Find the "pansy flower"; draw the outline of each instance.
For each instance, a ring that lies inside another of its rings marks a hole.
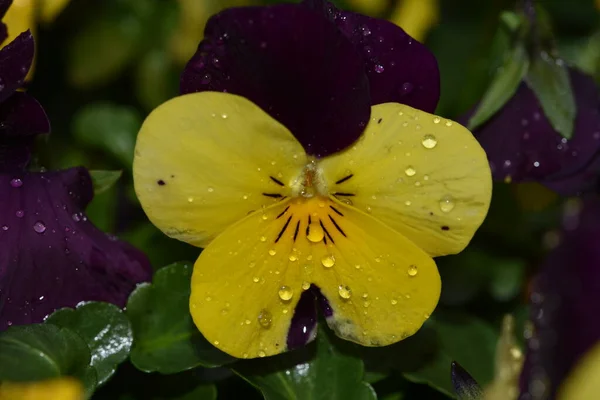
[[[195,324],[209,341],[223,351],[240,358],[267,357],[307,343],[315,335],[316,305],[320,305],[329,326],[341,337],[370,347],[391,344],[415,333],[434,310],[440,294],[440,279],[433,257],[462,251],[486,215],[491,195],[491,178],[486,155],[468,130],[457,123],[428,113],[434,110],[439,96],[439,77],[435,60],[428,50],[392,23],[334,9],[330,4],[314,1],[307,3],[228,9],[208,21],[204,40],[182,76],[182,96],[166,102],[149,115],[139,132],[134,161],[134,183],[140,202],[152,222],[169,236],[204,248],[194,267],[190,308]]]
[[[35,136],[49,131],[49,124],[45,112],[38,102],[27,93],[16,91],[22,84],[33,60],[34,42],[29,30],[0,50],[0,307],[0,331],[14,325],[42,322],[45,316],[62,307],[73,307],[81,301],[104,301],[124,306],[128,295],[137,283],[150,280],[151,269],[147,258],[135,248],[97,229],[85,216],[84,209],[94,195],[89,173],[83,168],[73,168],[59,171],[33,172],[26,170]]]

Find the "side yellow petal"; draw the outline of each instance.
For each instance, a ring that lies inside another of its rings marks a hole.
[[[64,9],[69,4],[70,0],[38,0],[39,6],[40,8],[39,13],[39,17],[41,21],[45,23],[49,23],[53,21]]]
[[[8,35],[1,47],[5,46],[14,40],[18,36],[29,29],[35,37],[36,30],[35,11],[36,0],[14,0],[1,21],[7,25]],[[35,66],[35,59],[26,77],[26,81],[30,81],[33,75]]]
[[[439,19],[439,0],[400,0],[397,3],[389,19],[393,23],[402,28],[411,36],[420,42],[424,42],[431,28],[436,25]]]
[[[204,92],[181,96],[162,104],[147,117],[138,135],[133,165],[134,187],[142,206],[151,221],[167,235],[203,248],[227,227],[253,211],[276,203],[290,195],[292,185],[307,162],[307,157],[302,147],[288,130],[247,99],[231,94],[212,92]]]
[[[460,252],[464,249],[486,216],[491,199],[492,181],[487,157],[479,144],[468,130],[459,124],[401,104],[388,103],[372,107],[372,118],[363,135],[354,146],[321,161],[321,166],[330,191],[340,199],[380,220],[413,242],[433,257]]]
[[[191,287],[190,310],[195,323],[206,338],[218,348],[236,357],[249,358],[273,355],[286,351],[288,334],[294,311],[302,292],[312,285],[318,287],[329,302],[333,313],[326,320],[339,336],[367,346],[385,345],[396,342],[416,332],[434,309],[439,297],[441,284],[435,263],[426,253],[400,234],[366,214],[328,198],[315,197],[291,199],[252,214],[230,227],[205,249],[195,264]]]
[[[597,379],[600,375],[600,343],[592,348],[579,362],[563,383],[559,390],[557,400],[594,400],[598,398],[600,391],[600,380]]]
[[[82,384],[78,380],[68,377],[36,382],[4,382],[0,383],[0,400],[82,400],[85,398]]]

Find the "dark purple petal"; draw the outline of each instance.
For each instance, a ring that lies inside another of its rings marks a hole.
[[[588,193],[598,193],[600,190],[600,155],[596,155],[590,164],[581,170],[569,176],[554,180],[541,182],[543,185],[556,192],[565,195],[582,195]]]
[[[552,128],[532,90],[525,83],[521,84],[513,98],[488,122],[474,132],[489,158],[494,179],[503,180],[509,177],[513,182],[530,181],[549,182],[563,179],[584,171],[600,150],[600,93],[592,78],[574,69],[570,69],[570,77],[578,111],[575,123],[574,136],[568,141]],[[572,189],[566,185],[564,189]]]
[[[528,340],[525,363],[521,378],[521,400],[554,398],[558,387],[578,360],[593,346],[600,340],[600,257],[600,198],[594,198],[583,203],[579,202],[568,205],[564,220],[563,236],[561,242],[548,256],[540,272],[536,278],[531,296],[531,317],[534,327]]]
[[[55,310],[64,307],[73,307],[81,301],[105,301],[123,307],[129,294],[138,283],[151,280],[151,267],[145,255],[126,243],[97,229],[82,212],[93,196],[91,178],[84,168],[73,168],[67,170],[43,173],[30,173],[0,174],[0,331],[11,325],[38,323]]]
[[[5,101],[11,95],[22,85],[33,61],[34,53],[34,40],[30,30],[22,33],[10,43],[0,50],[0,103]]]
[[[451,364],[451,379],[455,392],[457,395],[459,400],[464,400],[481,399],[483,394],[482,389],[473,377],[457,362],[453,361]]]
[[[50,132],[50,127],[49,122],[43,107],[31,96],[23,92],[16,92],[3,103],[0,103],[0,172],[14,171],[22,169],[28,164],[30,156],[30,151],[35,135]]]
[[[325,156],[345,148],[359,138],[370,115],[370,100],[368,82],[364,69],[363,60],[354,47],[327,18],[301,5],[286,4],[266,7],[252,7],[228,9],[211,18],[207,23],[204,40],[200,43],[199,50],[184,69],[181,81],[181,93],[205,91],[225,91],[243,96],[251,100],[287,127],[311,155]]]
[[[291,350],[302,347],[312,340],[313,340],[316,334],[317,314],[315,300],[315,294],[311,289],[303,292],[299,301],[296,306],[288,333],[287,342],[287,349]]]
[[[440,96],[440,76],[437,62],[433,54],[423,45],[414,39],[396,25],[386,20],[373,18],[360,14],[339,10],[329,3],[320,0],[316,1],[307,1],[303,3],[310,8],[324,12],[335,22],[338,27],[352,42],[363,56],[370,87],[371,100],[373,105],[389,102],[397,102],[432,113],[435,111]]]

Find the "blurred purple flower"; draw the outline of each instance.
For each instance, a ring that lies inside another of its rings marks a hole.
[[[82,301],[104,301],[124,306],[129,294],[139,282],[151,280],[151,267],[145,255],[131,246],[97,229],[82,212],[94,195],[90,176],[84,168],[45,172],[29,172],[25,170],[30,158],[31,146],[36,135],[49,132],[49,122],[43,109],[34,98],[23,92],[15,91],[21,86],[33,60],[34,42],[30,32],[25,32],[0,51],[0,331],[11,325],[37,323],[58,308],[71,307]],[[0,2],[0,15],[6,9],[8,2]]]
[[[339,10],[324,0],[307,0],[302,3],[228,9],[212,17],[207,23],[203,41],[183,72],[181,80],[181,92],[220,91],[241,95],[251,100],[288,128],[304,146],[308,153],[322,157],[346,148],[359,138],[369,118],[371,105],[389,102],[398,102],[429,112],[434,112],[439,98],[439,72],[435,58],[423,45],[413,39],[400,28],[390,22]]]
[[[528,336],[525,362],[520,381],[521,391],[520,400],[531,400],[555,398],[557,390],[562,382],[582,356],[600,340],[600,272],[600,198],[596,198],[583,201],[577,200],[567,204],[563,225],[561,242],[548,256],[538,275],[535,279],[531,299],[530,315],[533,326]]]
[[[488,155],[494,179],[498,181],[508,181],[517,182],[536,181],[565,196],[583,193],[596,189],[600,166],[598,154],[600,150],[600,93],[592,78],[574,69],[569,69],[570,78],[577,109],[573,137],[568,140],[555,131],[543,111],[539,101],[534,93],[525,82],[521,83],[516,93],[497,114],[484,124],[473,131]],[[465,122],[473,114],[473,110],[461,119]]]

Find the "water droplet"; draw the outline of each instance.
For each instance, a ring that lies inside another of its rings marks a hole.
[[[212,343],[216,346],[219,345],[219,341],[216,340]]]
[[[246,359],[250,356],[249,355],[248,353],[243,353],[243,358]]]
[[[293,262],[298,260],[298,257],[294,254],[290,254],[288,258],[289,258],[289,261]]]
[[[2,228],[2,230],[6,231],[10,228],[6,225],[3,225]]]
[[[376,64],[374,67],[374,71],[377,73],[383,73],[385,69],[382,64]]]
[[[194,198],[192,197],[188,197],[187,201],[190,203],[192,203],[194,200]]]
[[[264,236],[261,236],[259,240],[262,242],[264,242],[268,239]]]
[[[18,188],[22,186],[23,185],[23,181],[19,178],[15,178],[10,181],[10,183],[11,187],[16,188]]]
[[[306,281],[305,280],[302,284],[302,289],[304,290],[308,290],[310,287],[310,283]]]
[[[266,328],[270,327],[270,326],[272,322],[272,316],[271,314],[268,310],[264,309],[259,312],[258,319],[259,324],[263,327]]]
[[[409,276],[413,277],[417,275],[418,273],[418,267],[415,265],[410,265],[407,272]]]
[[[260,278],[256,276],[254,277],[253,278],[253,282],[258,283],[260,280]]]
[[[445,125],[448,127],[452,126],[453,124],[453,122],[451,121],[446,121]]]
[[[392,299],[391,302],[392,305],[396,305],[397,304],[397,300],[396,299]]]
[[[442,198],[439,203],[440,209],[443,212],[447,213],[453,210],[455,206],[455,204],[454,200],[451,196],[447,195],[443,197]]]
[[[268,252],[268,254],[272,256],[276,255],[276,250],[272,249],[271,248]]]
[[[265,214],[263,214],[262,217],[263,220],[267,220],[268,218],[269,217]]]
[[[373,260],[375,260],[375,262],[380,263],[381,262],[381,258],[379,257],[377,257]]]
[[[326,268],[330,268],[334,266],[335,262],[335,259],[333,255],[326,255],[322,257],[321,261],[322,265]]]
[[[223,119],[227,119],[228,117],[228,115],[226,114],[222,114],[221,117]]]
[[[308,234],[307,236],[308,240],[314,243],[317,243],[323,240],[324,236],[324,232],[323,228],[319,225],[315,223],[314,223],[310,225]]]
[[[209,84],[211,80],[211,76],[209,74],[205,74],[201,79],[201,84],[205,84],[203,85]]]
[[[408,166],[404,171],[407,176],[414,176],[416,174],[416,170],[411,166]]]
[[[244,200],[247,200],[248,199],[248,195],[244,195],[242,196]]]
[[[209,187],[208,186],[207,191],[210,193],[214,192],[214,188],[213,187]]]
[[[405,203],[406,206],[409,206],[413,203],[409,200],[406,200]]]
[[[34,231],[41,234],[42,232],[43,234],[46,230],[46,227],[41,221],[37,221],[33,226]]]
[[[251,324],[251,320],[247,319],[243,322],[247,325],[250,325]]]
[[[15,217],[22,218],[24,215],[24,211],[22,210],[17,210],[15,214],[17,216]]]
[[[281,300],[288,301],[293,297],[293,289],[287,286],[283,286],[279,289],[278,294]]]
[[[405,95],[411,93],[414,87],[413,84],[409,82],[404,82],[401,88],[401,94]]]
[[[435,124],[439,124],[441,120],[441,118],[436,116],[437,117],[434,117],[433,121]]]
[[[266,357],[266,353],[262,350],[260,350],[258,354],[261,358],[264,357]]]
[[[210,302],[212,299],[212,297],[210,296],[208,296],[204,299],[208,302]]]
[[[437,144],[437,140],[435,136],[430,134],[428,134],[424,136],[421,143],[425,148],[430,149],[434,148]]]
[[[339,296],[343,298],[344,299],[349,299],[351,296],[351,290],[348,286],[340,285],[338,288],[338,290]]]

